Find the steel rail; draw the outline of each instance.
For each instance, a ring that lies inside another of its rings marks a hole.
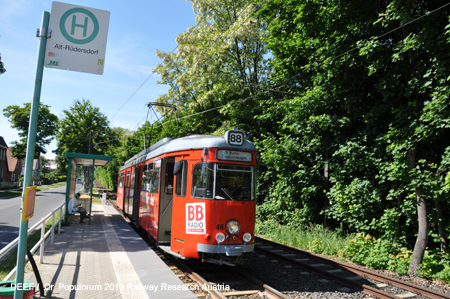
[[[246,272],[241,269],[237,268],[236,270],[236,274],[242,277],[257,287],[263,290],[262,293],[268,297],[268,298],[277,299],[281,298],[284,299],[289,299],[291,298],[287,296],[275,289],[266,284],[263,284],[262,282],[255,278],[250,275]]]
[[[193,281],[199,284],[202,288],[202,290],[208,292],[212,298],[217,299],[227,299],[226,295],[229,296],[250,295],[249,291],[240,291],[226,292],[222,293],[217,290],[209,290],[208,286],[212,285],[204,279],[197,273],[195,272],[188,266],[182,261],[178,259],[173,259],[173,261],[182,272],[186,275]],[[258,292],[264,294],[267,298],[274,299],[291,299],[287,296],[266,284],[264,284],[241,269],[235,273],[248,281],[259,289]],[[121,210],[112,200],[108,199],[108,200],[115,208],[127,222],[131,224],[131,221],[124,214]],[[150,240],[145,237],[140,234],[144,240]],[[205,289],[203,286],[206,286],[206,291]]]
[[[296,260],[271,251],[271,250],[256,247],[256,250],[265,253],[265,254],[274,256],[280,259],[299,266],[307,271],[320,276],[328,280],[332,280],[338,283],[358,291],[366,295],[377,298],[384,299],[399,299],[400,297],[386,292],[381,290],[346,278],[326,271],[302,262]]]
[[[216,290],[207,287],[212,285],[202,278],[198,273],[194,272],[183,262],[170,256],[173,262],[177,265],[176,267],[181,271],[188,277],[193,281],[199,285],[203,291],[207,292],[213,299],[227,299],[223,294]],[[154,251],[157,250],[154,240],[143,234],[139,232],[129,219],[123,212],[112,200],[108,199],[108,200],[119,213],[125,221],[131,225],[142,239],[150,246],[151,246]],[[150,243],[154,245],[150,245]]]
[[[433,290],[414,284],[376,272],[356,266],[352,265],[315,254],[307,252],[287,246],[268,240],[260,238],[256,238],[263,242],[271,244],[276,247],[283,248],[288,251],[302,256],[307,257],[314,259],[318,261],[324,262],[335,267],[344,269],[354,273],[361,276],[381,282],[385,284],[399,288],[412,293],[426,297],[432,299],[450,299],[450,295],[449,295]],[[257,250],[265,250],[263,249],[259,249],[256,247]]]
[[[210,286],[213,286],[197,273],[193,271],[190,267],[180,260],[175,260],[175,262],[180,270],[185,273],[188,277],[201,286],[202,290],[208,292],[211,296],[214,299],[228,299],[222,293],[217,290],[216,290]]]

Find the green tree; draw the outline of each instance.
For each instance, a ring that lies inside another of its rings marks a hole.
[[[448,23],[450,12],[444,1],[388,1],[356,2],[301,0],[268,0],[259,14],[268,22],[269,33],[265,41],[274,56],[272,64],[276,71],[273,80],[286,91],[300,96],[272,102],[261,119],[283,112],[283,117],[274,133],[264,136],[260,142],[263,162],[278,169],[277,181],[269,201],[258,210],[267,217],[285,217],[278,207],[284,208],[299,221],[318,221],[307,214],[311,207],[352,229],[395,239],[403,235],[410,245],[416,241],[409,274],[413,275],[421,261],[429,235],[436,241],[445,246],[445,229],[450,223],[441,217],[450,209],[447,199],[449,195],[445,179],[448,172],[450,105],[448,83],[450,73],[444,66],[450,62],[447,49],[449,40]],[[427,218],[436,220],[436,228],[429,228]]]
[[[73,104],[69,109],[63,110],[63,116],[59,121],[57,125],[58,132],[56,136],[57,144],[57,149],[53,152],[57,155],[56,160],[58,164],[59,172],[65,173],[67,168],[67,162],[64,156],[65,152],[83,153],[87,154],[89,150],[90,132],[94,130],[93,139],[94,146],[92,154],[104,154],[106,149],[95,145],[108,140],[111,134],[111,130],[109,126],[109,122],[106,116],[88,100],[82,100],[75,100]]]
[[[6,68],[5,70],[4,65],[2,61],[1,60],[1,54],[0,57],[0,75],[6,72]]]
[[[41,161],[41,172],[43,177],[46,177],[46,174],[50,173],[49,165],[50,167],[49,161],[46,157],[42,156],[40,157]]]
[[[113,157],[112,161],[105,167],[97,168],[95,174],[102,184],[104,186],[110,189],[114,190],[117,188],[117,184],[119,169],[124,165],[125,161],[132,157],[134,155],[128,153],[127,147],[128,141],[129,136],[133,134],[128,130],[123,128],[117,127],[119,128],[112,128],[107,140],[99,142],[94,142],[97,148],[102,148],[105,154]]]
[[[3,114],[9,121],[12,125],[12,128],[17,129],[19,132],[20,141],[12,141],[11,151],[13,156],[19,159],[24,159],[26,155],[27,140],[28,136],[29,122],[31,107],[31,103],[24,103],[23,107],[16,105],[10,105],[3,109]],[[40,103],[36,137],[35,157],[39,157],[40,153],[45,154],[46,150],[45,148],[55,137],[56,131],[56,127],[58,120],[57,116],[51,113],[49,105],[41,104]]]
[[[161,80],[157,83],[169,85],[169,92],[158,97],[157,101],[163,104],[174,104],[177,108],[176,113],[178,118],[185,117],[180,123],[182,134],[191,132],[196,133],[210,133],[214,132],[223,133],[227,128],[239,127],[244,130],[246,126],[253,128],[248,113],[254,110],[260,110],[258,103],[252,96],[256,94],[255,90],[246,86],[253,85],[258,86],[267,81],[268,70],[265,45],[261,39],[265,32],[264,23],[251,15],[258,8],[252,0],[225,1],[213,0],[193,0],[192,4],[196,15],[196,24],[177,36],[176,41],[178,45],[176,53],[157,51],[157,56],[164,61],[156,67],[155,71],[161,75]],[[157,108],[168,119],[175,119],[175,111],[167,108]],[[195,117],[186,117],[194,114]]]

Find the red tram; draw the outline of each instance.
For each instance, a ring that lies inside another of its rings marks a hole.
[[[256,148],[252,143],[246,140],[243,132],[236,129],[225,132],[225,136],[193,135],[175,139],[165,138],[128,160],[119,171],[117,204],[134,223],[144,229],[156,240],[158,247],[171,254],[181,258],[195,258],[207,262],[232,265],[241,263],[254,250],[255,204],[255,184]]]

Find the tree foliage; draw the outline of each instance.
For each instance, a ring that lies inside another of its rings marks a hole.
[[[1,54],[0,56],[0,75],[6,72],[6,69],[4,68],[4,64],[1,60]]]
[[[268,69],[265,46],[262,39],[265,32],[263,24],[260,20],[251,16],[257,8],[253,1],[243,0],[234,1],[204,0],[192,0],[193,8],[196,15],[196,24],[177,36],[176,41],[178,46],[175,52],[169,52],[157,51],[157,56],[164,61],[154,69],[162,77],[158,83],[170,85],[168,93],[159,96],[157,101],[164,104],[171,104],[177,106],[176,115],[174,110],[165,108],[159,108],[160,113],[169,118],[180,118],[185,117],[181,123],[181,134],[192,132],[201,133],[221,132],[231,127],[249,123],[248,112],[258,108],[257,102],[253,97],[256,91],[246,86],[253,85],[260,85],[267,81]],[[195,113],[196,117],[186,117]]]
[[[57,125],[58,132],[56,136],[57,144],[57,149],[54,151],[57,155],[56,159],[60,172],[65,173],[67,168],[67,162],[64,156],[64,152],[84,153],[88,153],[89,149],[90,131],[94,131],[94,144],[92,154],[104,154],[106,149],[95,144],[108,140],[111,131],[107,117],[96,107],[88,100],[75,100],[73,104],[69,109],[63,110],[63,114]]]
[[[132,155],[128,152],[126,147],[129,136],[134,134],[128,130],[118,127],[116,128],[112,128],[106,140],[97,142],[94,137],[94,143],[97,148],[103,149],[103,154],[113,157],[112,161],[105,167],[101,167],[97,168],[95,174],[97,179],[99,179],[102,185],[114,191],[117,187],[117,184],[119,169],[124,165],[125,161],[129,159]]]
[[[17,129],[20,140],[11,142],[12,145],[10,149],[13,156],[19,159],[24,159],[26,155],[28,132],[31,107],[31,103],[24,103],[23,107],[16,105],[10,105],[3,109],[3,114],[9,121],[14,129]],[[45,147],[55,138],[56,130],[56,126],[58,119],[56,115],[52,114],[49,110],[50,106],[41,103],[39,107],[37,128],[36,133],[36,139],[35,156],[39,157],[40,153],[45,154],[46,152]]]
[[[257,183],[257,214],[260,220],[273,220],[295,226],[324,223],[324,227],[335,227],[387,239],[395,246],[415,246],[408,273],[414,275],[427,243],[445,252],[450,231],[450,220],[444,216],[450,212],[450,68],[450,53],[447,49],[450,42],[450,9],[443,0],[434,1],[398,0],[361,2],[355,1],[284,0],[238,1],[192,0],[197,23],[177,37],[178,48],[173,52],[156,52],[163,61],[154,69],[161,77],[160,84],[167,84],[170,90],[156,100],[162,105],[157,108],[163,117],[151,125],[148,121],[135,132],[118,131],[110,133],[120,141],[106,150],[121,162],[110,167],[114,173],[124,162],[164,136],[179,137],[189,133],[206,133],[223,134],[228,128],[239,127],[255,143],[260,153]]]
[[[284,86],[285,90],[300,96],[272,102],[263,119],[282,112],[284,116],[276,130],[262,139],[259,144],[262,151],[262,161],[278,170],[278,181],[270,187],[270,196],[259,211],[269,218],[279,214],[279,207],[288,207],[289,215],[300,221],[317,221],[313,216],[307,217],[311,207],[352,229],[394,239],[404,236],[403,242],[412,243],[419,227],[419,235],[414,252],[421,256],[426,246],[428,229],[436,242],[443,237],[436,227],[429,229],[427,217],[446,228],[450,223],[438,218],[437,210],[448,211],[448,190],[446,178],[450,170],[448,165],[450,145],[449,115],[450,105],[448,82],[450,74],[445,66],[449,64],[449,11],[447,7],[431,13],[443,5],[445,1],[389,1],[355,2],[303,0],[299,1],[269,0],[259,14],[268,21],[269,31],[266,41],[274,56],[272,64],[276,71],[274,82]],[[323,176],[325,165],[330,168],[329,180]],[[440,203],[439,209],[433,203]],[[412,260],[421,261],[413,256]],[[426,18],[417,19],[427,14]]]

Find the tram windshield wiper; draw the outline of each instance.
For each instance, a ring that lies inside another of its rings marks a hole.
[[[225,194],[226,195],[233,201],[236,201],[236,199],[234,199],[234,197],[228,192],[229,191],[224,188],[221,188],[221,189]]]

